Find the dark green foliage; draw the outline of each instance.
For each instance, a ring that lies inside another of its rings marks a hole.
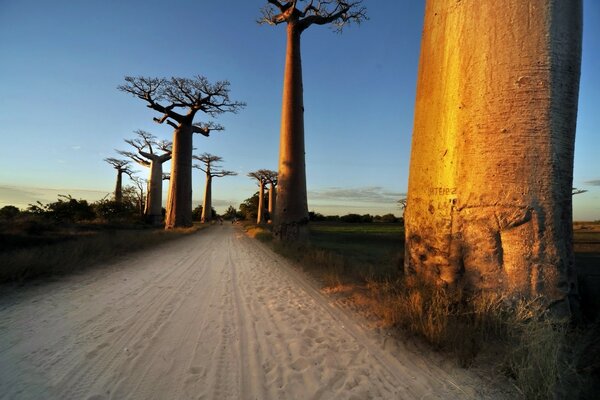
[[[77,222],[81,221],[92,220],[96,218],[96,213],[93,206],[89,204],[86,200],[78,200],[73,198],[69,195],[59,195],[57,201],[52,203],[44,204],[38,201],[36,204],[30,204],[26,211],[27,214],[34,215],[62,222]]]
[[[198,205],[197,207],[193,209],[192,214],[192,219],[195,221],[201,221],[203,209],[203,205]],[[218,213],[216,211],[213,206],[212,211],[212,217],[210,218],[214,219],[218,217]]]
[[[258,212],[258,205],[259,195],[257,191],[253,196],[245,200],[239,205],[240,212],[242,219],[249,220],[256,220]],[[268,193],[265,193],[263,204],[268,204]]]
[[[11,205],[8,205],[0,209],[0,219],[9,220],[13,219],[19,215],[20,214],[20,210],[16,207]]]
[[[117,202],[113,200],[106,200],[101,200],[93,204],[94,209],[98,218],[113,222],[114,221],[118,221],[133,220],[139,218],[137,205],[135,203],[123,201],[124,202]]]
[[[317,212],[311,211],[309,213],[309,221],[314,222],[326,221],[327,217]]]
[[[390,214],[386,214],[378,218],[376,217],[373,219],[379,222],[388,223],[394,223],[398,222],[398,218],[396,218],[393,214],[389,213]]]
[[[223,218],[226,220],[231,220],[238,217],[238,213],[234,207],[230,205],[227,209],[223,215]]]
[[[51,217],[57,220],[62,221],[76,222],[81,221],[91,220],[95,219],[96,215],[92,206],[85,200],[77,200],[68,195],[67,196],[59,195],[58,201],[47,205]]]

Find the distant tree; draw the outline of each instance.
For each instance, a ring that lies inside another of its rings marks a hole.
[[[319,212],[310,211],[309,214],[309,220],[314,222],[325,221],[326,219],[326,218],[323,214],[317,213]]]
[[[111,165],[117,172],[117,177],[114,194],[114,201],[118,203],[123,202],[122,183],[122,177],[123,173],[129,173],[130,171],[129,167],[130,167],[128,160],[119,159],[115,158],[105,158],[104,161]]]
[[[245,200],[240,204],[239,208],[241,217],[246,220],[256,220],[258,215],[259,203],[259,193],[255,192],[251,197]],[[262,203],[264,204],[266,200],[263,195]]]
[[[202,204],[200,204],[195,208],[194,208],[192,212],[194,222],[195,221],[201,221],[202,217],[205,213],[205,209]],[[218,215],[217,211],[213,208],[211,208],[211,219],[218,217]]]
[[[203,202],[204,210],[208,210],[212,209],[212,179],[216,177],[234,176],[238,174],[232,171],[223,170],[220,164],[223,160],[222,157],[207,153],[203,153],[201,156],[194,155],[193,158],[201,162],[201,164],[196,164],[192,166],[198,169],[205,173],[206,177],[205,189]],[[212,219],[212,215],[205,213],[201,218],[202,223],[208,222]]]
[[[229,100],[229,81],[210,82],[204,76],[197,76],[193,79],[173,77],[169,79],[125,76],[125,85],[118,86],[119,90],[129,93],[147,102],[148,107],[162,114],[161,118],[153,118],[158,123],[166,123],[174,128],[170,182],[165,225],[166,229],[178,227],[187,227],[192,225],[192,169],[193,133],[199,133],[207,137],[211,131],[223,130],[222,126],[212,122],[204,123],[195,123],[194,118],[199,111],[212,117],[229,112],[235,113],[246,105],[241,102]],[[176,112],[175,109],[182,109],[182,112]]]
[[[335,31],[341,32],[344,26],[352,22],[359,23],[367,18],[365,9],[362,5],[362,0],[323,0],[316,2],[299,0],[289,1],[267,0],[267,4],[262,10],[262,16],[258,22],[273,25],[285,23],[287,27],[287,44],[284,79],[280,138],[279,177],[279,195],[275,210],[274,235],[281,240],[295,240],[307,238],[308,207],[307,200],[305,162],[303,90],[300,44],[301,33],[312,25],[332,25]],[[304,2],[304,7],[299,6]]]
[[[169,141],[160,141],[153,135],[148,132],[141,130],[136,130],[137,138],[125,140],[124,141],[136,149],[136,152],[124,151],[117,151],[122,155],[126,156],[140,165],[150,169],[149,173],[147,195],[143,212],[149,222],[156,225],[162,223],[162,189],[163,171],[162,164],[171,159],[172,149],[172,143]]]
[[[351,214],[347,214],[340,217],[340,221],[348,223],[358,223],[362,221],[362,219],[361,215],[353,213],[349,213]]]
[[[398,222],[398,218],[396,218],[394,214],[388,213],[389,214],[385,214],[379,218],[380,221],[384,223],[394,223]]]
[[[266,182],[269,184],[268,197],[268,217],[267,219],[270,224],[272,221],[274,214],[276,198],[276,187],[278,183],[278,175],[277,171],[269,170],[263,170]]]
[[[229,220],[233,219],[237,217],[237,211],[234,207],[230,205],[227,209],[223,215],[223,218],[227,220]]]
[[[248,173],[247,176],[256,179],[258,183],[259,189],[259,193],[257,211],[257,219],[256,223],[260,224],[264,222],[264,189],[266,182],[267,184],[267,179],[271,171],[263,169]]]
[[[20,213],[20,209],[12,205],[8,205],[3,207],[0,210],[0,219],[8,220],[13,219],[18,216]]]
[[[128,173],[128,175],[135,188],[137,189],[135,192],[136,198],[136,202],[138,206],[139,213],[141,217],[145,217],[145,205],[147,200],[146,193],[148,186],[148,180],[143,179],[133,173]]]

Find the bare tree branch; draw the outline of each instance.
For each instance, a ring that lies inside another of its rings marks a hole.
[[[115,158],[106,158],[103,160],[111,165],[117,170],[124,173],[128,173],[130,172],[129,165],[130,161],[128,160],[119,159]]]
[[[261,17],[256,21],[260,24],[278,25],[285,22],[295,24],[300,32],[315,24],[320,25],[331,24],[333,30],[337,32],[341,32],[345,26],[353,22],[359,24],[363,21],[368,19],[366,7],[362,6],[363,0],[355,0],[351,1],[343,0],[321,0],[316,2],[313,0],[308,1],[302,0],[286,1],[284,4],[276,0],[267,0],[268,4],[261,9]],[[299,3],[307,3],[301,10],[297,7]]]
[[[219,156],[213,155],[209,153],[204,153],[200,155],[193,155],[193,158],[201,162],[204,165],[194,164],[193,167],[198,169],[202,171],[208,175],[212,177],[216,177],[233,176],[238,174],[232,171],[223,170],[220,164],[223,160],[223,158]]]

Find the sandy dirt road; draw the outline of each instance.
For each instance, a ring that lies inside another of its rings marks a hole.
[[[240,228],[225,224],[123,259],[109,265],[43,285],[6,290],[0,296],[0,399],[366,399],[423,399],[482,398],[483,384],[466,372],[448,371],[420,354],[396,347],[390,352],[383,340],[322,294],[284,260],[241,232]]]

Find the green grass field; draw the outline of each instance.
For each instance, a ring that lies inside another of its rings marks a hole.
[[[374,266],[378,265],[387,270],[397,266],[399,260],[403,258],[404,250],[404,230],[401,224],[393,223],[351,223],[333,223],[324,222],[310,224],[310,236],[312,245],[335,253],[344,256],[350,263]]]

